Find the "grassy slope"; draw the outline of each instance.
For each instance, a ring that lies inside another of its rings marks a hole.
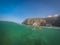
[[[50,28],[49,30],[49,28],[45,28],[41,30],[35,29],[37,30],[32,30],[32,27],[28,27],[23,25],[21,25],[14,23],[10,22],[0,21],[0,45],[60,45],[60,29],[54,29]]]

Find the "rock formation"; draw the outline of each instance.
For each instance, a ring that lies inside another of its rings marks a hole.
[[[29,18],[25,20],[22,24],[28,25],[32,25],[43,26],[59,26],[60,28],[60,16],[56,17],[52,17],[40,18]]]
[[[28,25],[32,25],[43,26],[44,25],[45,27],[46,21],[46,20],[39,18],[32,18],[30,19],[26,19],[22,24]]]

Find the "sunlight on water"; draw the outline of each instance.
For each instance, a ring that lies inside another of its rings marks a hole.
[[[42,27],[45,28],[49,28],[56,29],[60,29],[60,27]]]

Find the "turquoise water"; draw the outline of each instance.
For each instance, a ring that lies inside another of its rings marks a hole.
[[[60,28],[58,27],[42,27],[42,29],[39,29],[35,27],[35,28],[32,26],[20,25],[15,23],[9,22],[0,22],[0,45],[60,45]]]

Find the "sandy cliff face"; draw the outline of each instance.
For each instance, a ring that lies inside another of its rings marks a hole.
[[[33,18],[29,19],[26,19],[23,23],[23,24],[28,25],[35,25],[40,26],[41,24],[41,26],[44,25],[45,25],[46,21],[46,20],[39,18]]]

